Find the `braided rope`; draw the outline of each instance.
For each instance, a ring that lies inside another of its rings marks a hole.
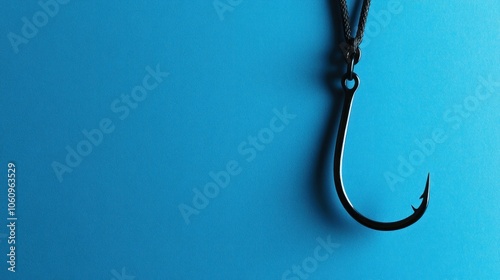
[[[352,46],[354,50],[357,50],[362,40],[370,6],[371,0],[364,0],[363,3],[357,31],[355,37],[352,37],[351,32],[350,21],[348,9],[347,5],[346,0],[339,0],[342,17],[342,20],[344,32],[344,37],[347,43]]]

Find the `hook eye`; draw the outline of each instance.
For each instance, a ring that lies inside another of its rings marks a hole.
[[[345,92],[350,94],[353,95],[355,91],[356,91],[358,87],[360,82],[359,78],[357,74],[353,72],[350,75],[349,71],[348,73],[345,73],[342,77],[342,86]],[[354,79],[354,83],[351,88],[348,85],[348,81],[353,81]],[[352,74],[352,78],[348,77]]]

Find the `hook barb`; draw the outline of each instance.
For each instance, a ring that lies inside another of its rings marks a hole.
[[[351,78],[347,72],[342,78],[342,85],[344,89],[345,95],[335,149],[334,164],[334,171],[333,169],[336,192],[344,208],[356,221],[369,228],[382,231],[389,231],[401,229],[410,226],[421,218],[427,209],[430,196],[430,173],[428,174],[425,189],[420,197],[422,201],[418,208],[411,206],[413,210],[413,214],[401,220],[392,222],[381,222],[369,219],[357,211],[349,200],[344,187],[342,177],[342,163],[345,140],[353,98],[360,81],[358,76],[353,71]],[[354,80],[354,86],[350,88],[346,85],[348,80],[350,81]]]

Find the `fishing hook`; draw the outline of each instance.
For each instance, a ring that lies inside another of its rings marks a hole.
[[[345,95],[337,138],[335,150],[334,164],[334,168],[333,172],[336,191],[343,206],[350,216],[363,225],[372,229],[384,231],[388,231],[401,229],[411,225],[420,219],[426,211],[430,196],[429,190],[430,188],[430,172],[428,175],[426,185],[424,191],[420,197],[423,200],[418,208],[412,207],[414,213],[407,217],[398,221],[392,222],[380,222],[372,220],[364,216],[357,211],[349,200],[344,187],[342,177],[342,163],[346,133],[347,133],[349,119],[354,95],[359,85],[360,81],[359,77],[353,70],[354,66],[357,62],[353,55],[349,61],[347,73],[342,76],[342,85]],[[351,88],[347,84],[348,81],[355,81]],[[360,52],[358,48],[358,56],[356,60],[359,59]]]

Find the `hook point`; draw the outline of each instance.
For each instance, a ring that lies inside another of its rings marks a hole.
[[[426,208],[430,197],[429,195],[430,183],[430,173],[428,173],[426,184],[424,191],[420,197],[420,199],[424,199],[424,200],[418,208],[415,208],[412,204],[411,206],[414,212],[418,212],[416,211],[423,206]]]

